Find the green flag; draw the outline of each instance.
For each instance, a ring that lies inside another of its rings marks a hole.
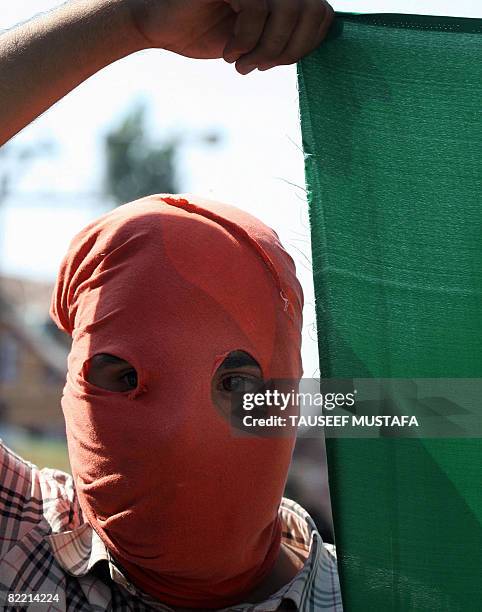
[[[482,121],[482,20],[408,15],[345,15],[338,15],[327,42],[299,64],[300,104],[311,227],[321,377],[408,378],[478,378],[482,376]],[[328,461],[338,557],[345,611],[479,612],[482,608],[482,438],[417,438],[327,439]]]

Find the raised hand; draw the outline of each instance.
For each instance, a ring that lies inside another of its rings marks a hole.
[[[160,47],[191,58],[223,58],[229,62],[236,62],[236,69],[243,75],[256,68],[263,70],[279,65],[294,63],[318,46],[324,38],[333,18],[333,10],[325,0],[129,0],[132,19],[145,47]]]

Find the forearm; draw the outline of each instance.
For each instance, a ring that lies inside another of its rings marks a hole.
[[[48,14],[0,35],[0,146],[79,84],[107,65],[133,52],[149,46],[164,49],[192,58],[211,59],[224,57],[228,61],[236,61],[236,69],[242,74],[247,74],[257,66],[262,70],[278,65],[294,63],[321,43],[333,18],[333,10],[325,0],[187,0],[72,0]]]
[[[142,43],[129,24],[130,17],[126,3],[121,0],[74,0],[49,13],[0,35],[0,146],[78,85],[102,68],[142,47]]]

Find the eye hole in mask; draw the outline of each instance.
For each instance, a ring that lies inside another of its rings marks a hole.
[[[115,392],[124,392],[131,391],[137,388],[138,384],[138,378],[137,373],[131,364],[119,357],[110,354],[102,353],[94,356],[85,364],[84,375],[86,380],[90,383],[98,387]]]
[[[253,357],[244,351],[236,350],[227,355],[214,374],[211,385],[212,401],[231,424],[235,424],[245,413],[242,407],[242,399],[244,394],[254,394],[264,389],[264,380],[260,365]]]

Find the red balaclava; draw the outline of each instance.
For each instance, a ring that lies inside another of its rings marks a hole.
[[[259,363],[264,379],[301,377],[302,290],[296,278],[294,264],[273,231],[252,216],[236,208],[190,196],[155,195],[120,207],[90,224],[75,237],[62,264],[52,300],[51,315],[58,326],[73,337],[62,403],[73,476],[83,514],[135,585],[165,604],[187,607],[224,607],[236,603],[272,570],[279,551],[281,537],[278,511],[292,454],[294,435],[266,437],[234,434],[229,422],[212,402],[212,376],[230,351],[246,351]],[[138,373],[138,386],[134,391],[116,392],[102,389],[85,380],[89,360],[98,353],[108,353],[128,361]]]

